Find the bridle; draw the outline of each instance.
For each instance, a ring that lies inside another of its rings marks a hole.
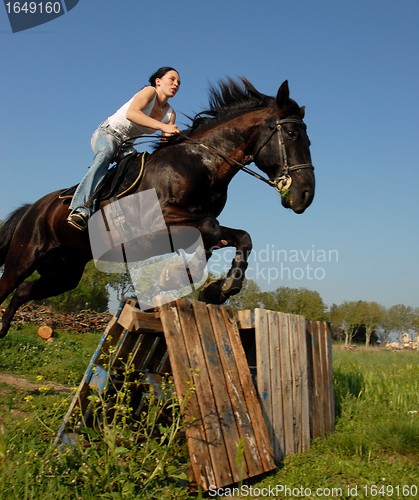
[[[296,171],[301,169],[310,168],[314,170],[313,164],[300,164],[289,166],[282,126],[285,123],[296,123],[303,126],[306,130],[306,125],[302,120],[295,118],[286,118],[284,119],[278,119],[271,133],[265,141],[249,156],[245,157],[245,163],[250,163],[255,160],[262,148],[267,145],[269,141],[273,138],[276,132],[278,132],[280,159],[283,163],[283,167],[279,175],[273,180],[268,179],[260,175],[249,168],[244,164],[237,161],[229,157],[212,146],[208,146],[188,136],[181,133],[177,134],[179,136],[201,146],[206,149],[211,151],[217,154],[229,163],[233,163],[238,166],[241,170],[266,183],[273,187],[283,196],[287,193],[292,181],[289,172]]]
[[[278,133],[278,140],[279,144],[280,160],[283,164],[282,172],[273,180],[267,179],[260,176],[259,177],[277,190],[282,195],[286,193],[291,185],[292,179],[289,172],[307,168],[314,170],[314,166],[311,164],[299,164],[290,166],[288,163],[288,159],[285,145],[284,134],[282,125],[286,123],[296,123],[303,126],[305,131],[307,127],[305,123],[300,119],[296,118],[286,118],[282,119],[277,119],[275,126],[268,137],[256,150],[251,156],[250,161],[254,161],[261,150],[274,136],[277,131]],[[249,173],[256,174],[246,167]]]

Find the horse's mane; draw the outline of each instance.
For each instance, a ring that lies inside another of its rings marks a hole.
[[[202,133],[233,117],[252,110],[270,107],[275,103],[274,97],[268,96],[261,93],[244,77],[234,80],[229,77],[225,80],[220,80],[216,86],[210,85],[209,92],[209,108],[199,113],[193,118],[189,118],[192,122],[191,126],[182,132],[183,136],[191,137],[196,133]],[[185,137],[179,136],[174,136],[156,146],[156,150],[169,145],[177,144],[186,141]]]

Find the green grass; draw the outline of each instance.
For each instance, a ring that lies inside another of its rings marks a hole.
[[[23,374],[31,380],[34,380],[36,376],[41,375],[46,379],[59,383],[68,383],[70,379],[78,383],[81,379],[96,347],[101,337],[101,333],[77,334],[58,332],[54,335],[53,342],[49,343],[39,338],[36,332],[37,328],[33,326],[26,327],[21,331],[11,331],[5,338],[0,341],[0,373]]]
[[[318,488],[328,488],[331,494],[328,498],[356,499],[373,497],[370,487],[378,486],[376,498],[416,498],[407,494],[411,491],[406,487],[403,494],[402,486],[417,486],[418,490],[416,497],[419,497],[419,398],[418,386],[419,374],[419,354],[412,352],[395,353],[378,350],[348,351],[334,350],[333,357],[335,396],[337,413],[336,432],[325,439],[312,441],[311,449],[306,453],[285,458],[280,470],[268,478],[263,479],[259,486],[280,484],[299,489],[302,485],[314,494]],[[332,495],[333,489],[341,496]]]
[[[313,440],[309,452],[286,457],[271,474],[245,481],[240,491],[231,491],[235,498],[261,499],[271,489],[271,498],[292,499],[306,499],[325,498],[354,499],[371,498],[390,499],[419,498],[419,492],[411,496],[413,486],[419,486],[419,354],[412,352],[388,352],[376,349],[372,350],[348,351],[335,348],[333,352],[336,416],[336,432],[324,439]],[[0,419],[6,425],[0,428],[0,499],[110,499],[182,499],[197,498],[167,478],[173,469],[187,464],[188,458],[186,446],[182,441],[156,441],[150,436],[148,451],[151,460],[141,467],[145,449],[132,444],[136,430],[112,428],[97,434],[88,447],[79,449],[77,454],[68,450],[63,453],[53,447],[51,443],[67,409],[71,397],[44,389],[36,391],[9,386],[2,388]],[[39,341],[34,331],[25,330],[21,332],[11,332],[1,344],[0,372],[20,374],[33,381],[38,377],[74,387],[81,378],[99,339],[100,334],[86,335],[59,334],[52,344]],[[161,429],[169,434],[174,428]]]

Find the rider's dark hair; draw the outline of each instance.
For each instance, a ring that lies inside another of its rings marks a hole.
[[[161,67],[149,78],[149,82],[154,88],[156,85],[156,79],[158,78],[160,79],[161,78],[167,73],[172,70],[177,72],[174,68],[170,67]]]

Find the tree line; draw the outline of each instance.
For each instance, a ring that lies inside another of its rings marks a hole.
[[[347,346],[354,341],[359,342],[364,341],[366,345],[370,345],[372,341],[382,343],[388,341],[390,334],[394,334],[400,343],[403,332],[419,332],[419,307],[415,308],[401,304],[385,307],[375,302],[361,301],[345,301],[339,305],[333,304],[328,308],[317,292],[303,288],[296,288],[280,287],[273,291],[263,292],[253,280],[246,280],[245,285],[241,293],[229,299],[229,305],[236,309],[246,309],[261,308],[293,314],[305,316],[306,320],[315,321],[326,321],[331,324],[334,337],[343,340]]]

